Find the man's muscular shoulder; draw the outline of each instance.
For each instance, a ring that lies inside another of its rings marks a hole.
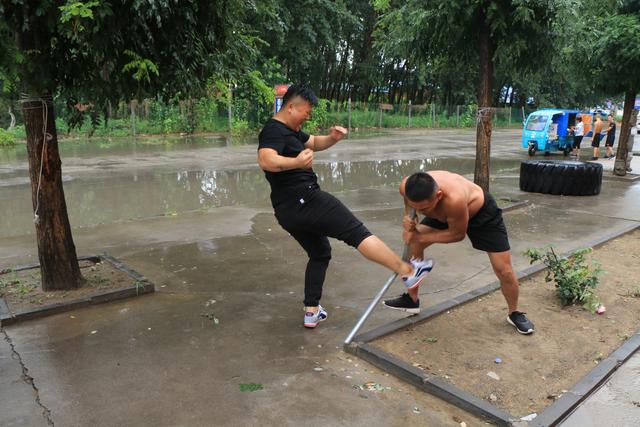
[[[443,200],[443,204],[442,206],[444,213],[448,216],[452,216],[459,215],[462,210],[468,209],[468,203],[466,193],[460,189],[456,189],[455,191],[447,191],[446,196]]]

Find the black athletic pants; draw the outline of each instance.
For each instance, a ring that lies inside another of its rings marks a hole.
[[[276,218],[281,226],[294,237],[306,252],[309,258],[305,274],[305,296],[303,301],[305,306],[314,307],[319,305],[326,273],[331,256],[331,247],[327,237],[332,237],[340,240],[355,248],[359,246],[362,241],[372,235],[365,226],[336,198],[330,194],[320,190],[318,186],[314,185],[295,192],[284,202],[274,206]]]

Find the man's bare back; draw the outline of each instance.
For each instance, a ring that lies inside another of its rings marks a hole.
[[[468,218],[471,219],[482,207],[484,203],[484,193],[481,187],[463,177],[463,176],[445,171],[429,171],[428,174],[436,181],[438,188],[443,192],[443,196],[440,201],[433,206],[418,211],[420,213],[430,218],[443,222],[447,222],[450,217],[460,215],[459,209],[462,204],[466,205],[468,209]],[[406,201],[405,190],[405,186],[407,178],[404,178],[400,187],[400,192]]]

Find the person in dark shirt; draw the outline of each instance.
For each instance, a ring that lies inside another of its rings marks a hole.
[[[616,129],[616,124],[612,113],[608,118],[608,127],[606,130],[607,135],[605,143],[606,152],[605,155],[605,159],[609,159],[614,157],[613,152],[613,148],[615,139]]]
[[[326,272],[331,256],[331,247],[327,237],[336,238],[355,248],[367,258],[388,268],[401,276],[407,289],[416,289],[433,266],[433,260],[404,262],[387,245],[374,235],[334,196],[320,189],[313,168],[314,152],[328,149],[346,136],[347,130],[339,126],[332,127],[327,135],[310,135],[301,130],[302,124],[310,118],[313,108],[318,102],[312,90],[304,85],[292,85],[283,97],[281,109],[265,125],[259,135],[258,163],[271,187],[271,199],[277,221],[300,245],[306,252],[309,258],[305,274],[305,307],[304,326],[312,328],[327,318],[327,313],[320,304]]]

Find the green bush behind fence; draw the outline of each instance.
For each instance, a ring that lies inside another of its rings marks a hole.
[[[230,108],[225,99],[203,98],[194,100],[175,102],[154,99],[134,104],[132,113],[131,105],[123,102],[112,108],[108,120],[101,113],[95,126],[88,113],[79,121],[80,125],[71,130],[69,112],[63,105],[56,103],[56,124],[59,135],[79,136],[122,137],[144,134],[163,134],[225,132],[230,131],[234,134],[255,133],[272,114],[272,109],[264,105],[257,105],[246,99],[234,99]],[[356,131],[377,128],[475,128],[476,105],[456,106],[422,105],[333,102],[322,99],[314,110],[312,118],[304,124],[306,132],[320,132],[333,125],[340,125]],[[523,119],[534,109],[527,108],[508,107],[494,109],[493,127],[521,127]],[[8,145],[13,140],[26,138],[25,131],[20,112],[15,109],[18,123],[15,128],[0,135],[0,145]],[[228,123],[231,115],[231,127]]]

